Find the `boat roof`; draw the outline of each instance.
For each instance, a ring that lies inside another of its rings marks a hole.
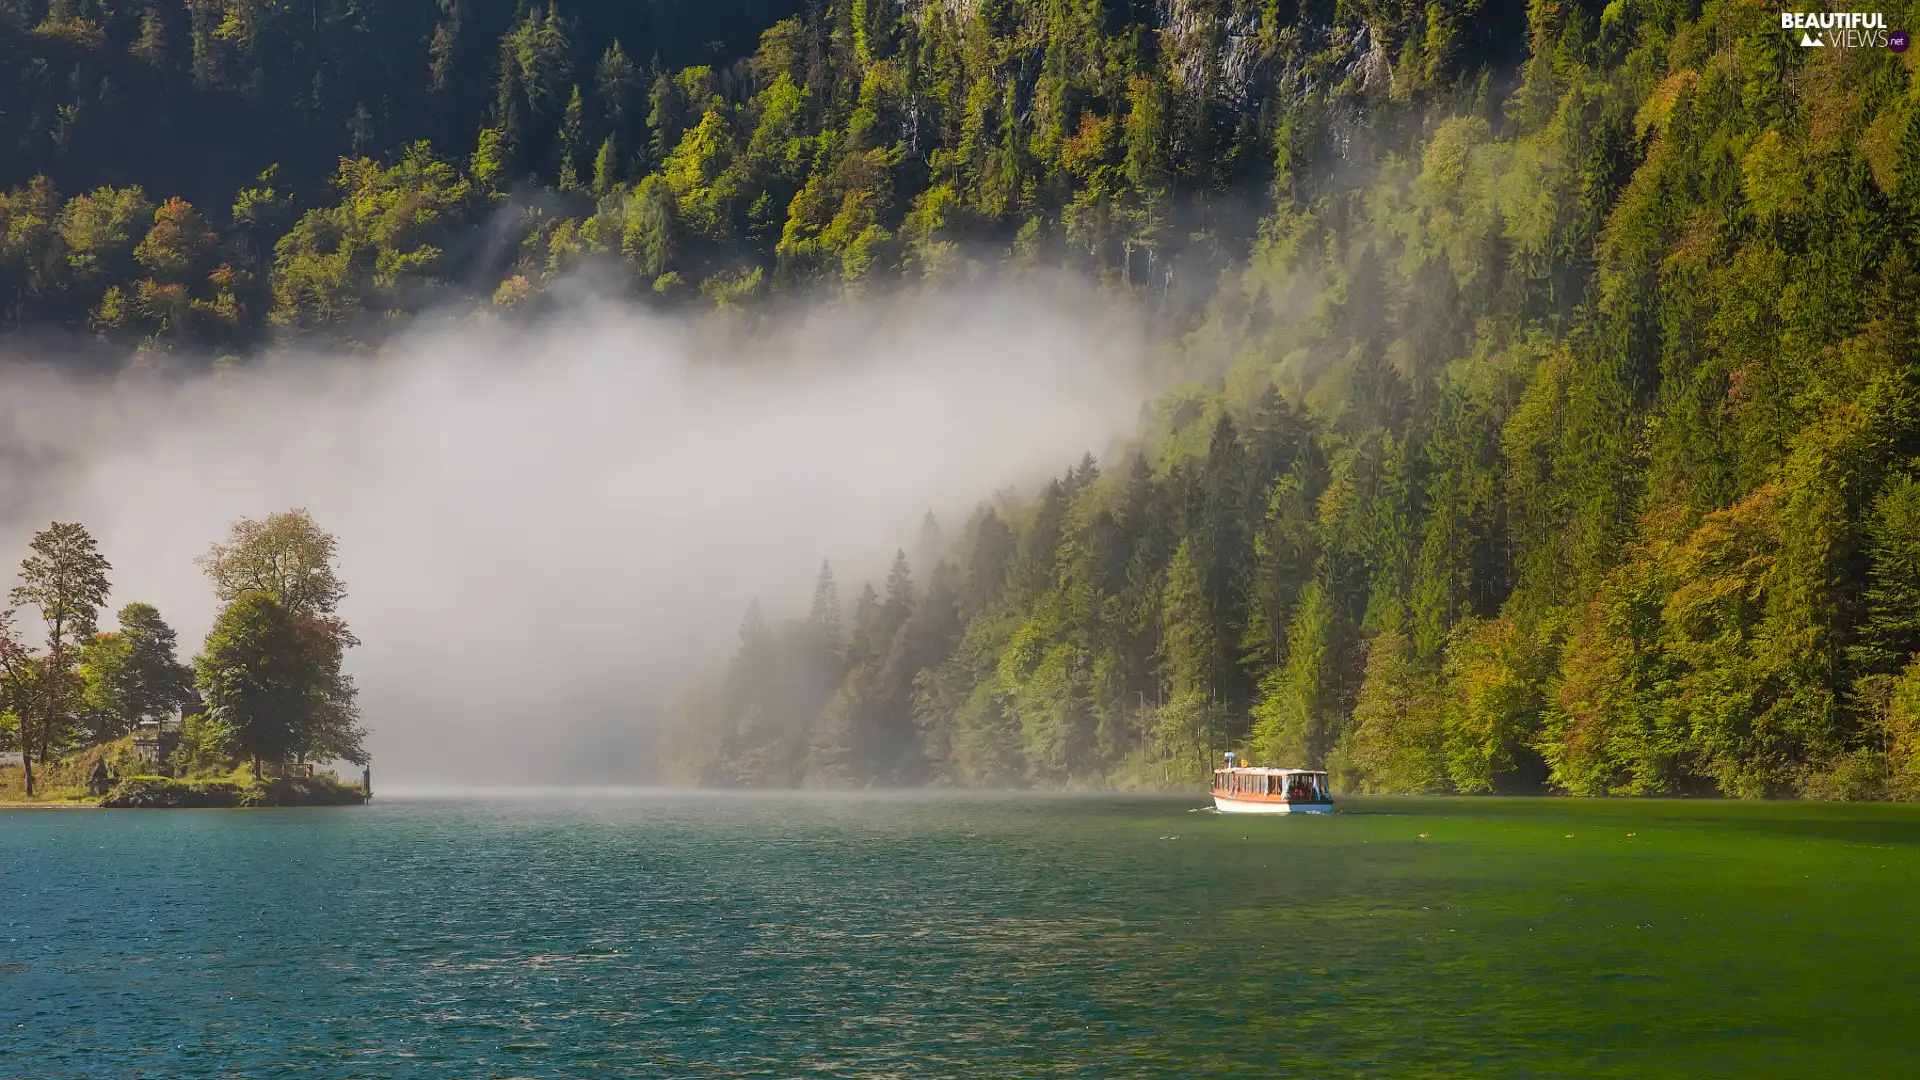
[[[1213,770],[1218,773],[1230,772],[1235,773],[1269,775],[1292,775],[1296,774],[1313,775],[1325,775],[1325,770],[1298,769],[1271,767],[1236,766],[1229,768],[1222,768]]]

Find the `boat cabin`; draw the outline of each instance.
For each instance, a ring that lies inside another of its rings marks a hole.
[[[1218,798],[1249,802],[1304,803],[1331,803],[1331,791],[1327,773],[1323,771],[1257,767],[1231,767],[1214,770],[1212,793]]]

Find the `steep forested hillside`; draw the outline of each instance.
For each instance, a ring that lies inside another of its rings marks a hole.
[[[1920,375],[1916,375],[1920,137],[1912,52],[1800,46],[1767,5],[1683,0],[1258,3],[1251,0],[922,0],[725,8],[403,7],[3,0],[7,193],[0,205],[0,319],[155,351],[190,343],[236,352],[283,333],[359,337],[396,314],[464,295],[509,311],[535,309],[558,277],[597,261],[649,304],[751,308],[769,294],[923,287],[1040,267],[1086,274],[1229,374],[1169,396],[1131,455],[1076,464],[1038,495],[929,532],[845,613],[828,568],[806,619],[747,614],[738,655],[669,752],[704,783],[1138,784],[1187,782],[1221,749],[1330,768],[1362,790],[1907,795],[1920,781]]]
[[[10,74],[0,100],[2,222],[0,325],[66,328],[152,349],[193,342],[238,351],[284,329],[353,336],[390,315],[469,293],[511,309],[537,301],[547,281],[595,257],[618,260],[635,290],[666,303],[731,304],[774,290],[975,275],[1002,263],[1079,266],[1117,285],[1195,306],[1207,302],[1221,270],[1244,260],[1276,191],[1303,204],[1358,187],[1356,170],[1410,146],[1442,103],[1493,114],[1525,51],[1525,13],[1509,0],[1458,7],[1120,2],[851,3],[782,7],[782,0],[624,5],[445,0],[439,5],[96,0],[3,0],[0,57]]]
[[[1920,203],[1920,126],[1910,62],[1886,50],[1801,49],[1759,6],[1620,3],[1532,6],[1514,83],[1502,83],[1497,36],[1476,70],[1456,31],[1495,12],[1337,10],[1269,24],[1273,11],[1229,13],[1210,25],[1212,73],[1183,66],[1181,8],[1162,10],[1154,60],[1110,106],[1088,91],[1073,135],[1047,141],[1046,51],[1019,161],[1062,182],[1022,181],[1030,218],[995,217],[993,170],[946,193],[935,178],[900,225],[909,267],[936,265],[918,229],[936,198],[1010,230],[1012,259],[1050,250],[1120,281],[1162,288],[1150,237],[1180,235],[1182,271],[1209,257],[1207,306],[1186,341],[1235,360],[1226,380],[1169,397],[1135,454],[1111,466],[1084,460],[1028,504],[983,507],[949,549],[926,542],[841,626],[830,575],[810,619],[782,624],[749,612],[738,656],[678,754],[707,783],[1156,784],[1194,780],[1218,750],[1332,768],[1348,787],[1381,791],[1910,795],[1920,784],[1920,461],[1913,242]],[[1207,233],[1232,172],[1265,173],[1271,201],[1241,248]],[[1194,121],[1238,116],[1233,132]]]

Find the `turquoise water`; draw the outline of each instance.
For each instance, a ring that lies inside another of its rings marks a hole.
[[[633,795],[585,798],[378,799],[373,806],[325,811],[0,812],[0,1075],[11,1077],[1423,1077],[1920,1075],[1912,1028],[1920,987],[1914,916],[1920,876],[1920,810],[1892,807],[1519,800],[1347,800],[1337,816],[1255,819],[1186,812],[1196,798],[761,796],[733,805],[707,795]]]

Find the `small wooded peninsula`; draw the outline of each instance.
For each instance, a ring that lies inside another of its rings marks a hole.
[[[369,772],[348,782],[312,764],[341,761],[368,767],[353,683],[341,668],[345,651],[357,643],[336,609],[346,590],[334,568],[335,539],[298,508],[259,520],[242,519],[198,561],[222,606],[199,654],[188,664],[178,660],[176,634],[152,605],[132,602],[118,610],[116,631],[97,630],[102,606],[109,594],[111,565],[83,525],[56,522],[35,534],[0,619],[0,736],[16,750],[0,766],[0,803],[165,808],[359,804],[370,795]]]

